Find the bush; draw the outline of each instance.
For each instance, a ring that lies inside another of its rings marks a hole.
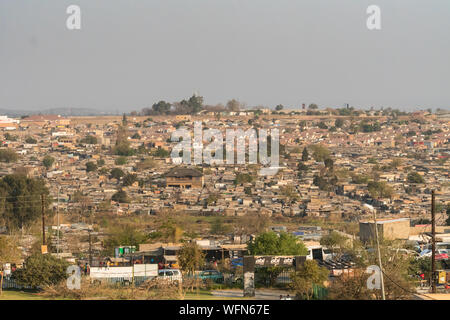
[[[45,166],[47,170],[51,168],[55,160],[53,157],[47,155],[47,156],[44,157],[43,161],[42,161],[44,166]]]
[[[25,260],[24,267],[15,271],[13,277],[19,285],[28,286],[35,288],[46,286],[55,285],[63,280],[67,279],[68,275],[66,271],[69,264],[67,261],[57,258],[49,254],[42,254],[38,253],[30,256]]]
[[[4,162],[8,163],[15,162],[18,160],[18,155],[14,150],[8,149],[0,149],[0,162]]]
[[[120,156],[122,157],[118,157],[115,161],[115,164],[118,165],[123,165],[127,163],[127,158],[124,156]]]
[[[37,140],[31,137],[27,137],[25,141],[26,143],[31,144],[36,144],[37,142]]]
[[[86,171],[89,172],[96,171],[98,168],[97,164],[93,162],[87,162],[86,165]]]

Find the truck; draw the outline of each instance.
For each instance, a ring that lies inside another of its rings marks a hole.
[[[139,284],[147,280],[153,279],[158,276],[158,264],[135,264],[132,266],[124,266],[118,267],[114,266],[106,267],[90,267],[90,276],[91,282],[98,283],[106,282],[111,283],[119,283],[127,285],[131,283]]]

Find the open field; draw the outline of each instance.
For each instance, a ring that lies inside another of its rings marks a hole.
[[[0,295],[0,300],[61,300],[57,298],[52,298],[44,297],[35,292],[24,291],[14,290],[7,290],[3,292],[1,296]],[[185,297],[186,300],[240,300],[245,299],[237,295],[237,294],[233,296],[231,295],[214,294],[209,291],[203,290],[197,291],[199,292],[187,293]],[[95,300],[99,299],[98,297],[94,297]]]
[[[51,299],[38,295],[38,293],[29,291],[9,290],[4,290],[0,296],[0,300],[53,300],[55,299]]]

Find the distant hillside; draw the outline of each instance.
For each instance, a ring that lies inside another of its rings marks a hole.
[[[24,110],[0,109],[0,115],[6,115],[10,117],[16,117],[16,118],[28,115],[45,114],[56,114],[64,116],[90,116],[107,115],[116,114],[112,112],[99,111],[95,109],[85,108],[47,108],[49,109],[37,110]]]

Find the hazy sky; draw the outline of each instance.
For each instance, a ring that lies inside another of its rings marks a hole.
[[[38,109],[54,107],[84,107],[115,111],[139,110],[162,99],[172,102],[191,96],[197,90],[208,104],[224,103],[232,97],[251,106],[262,105],[273,107],[281,103],[288,108],[314,102],[322,106],[336,107],[348,103],[356,107],[394,107],[403,109],[432,108],[450,108],[450,0],[163,0],[0,0],[0,108]],[[382,30],[370,32],[366,26],[366,8],[372,4],[380,5]],[[66,28],[66,8],[72,4],[81,6],[81,30],[71,31]]]

